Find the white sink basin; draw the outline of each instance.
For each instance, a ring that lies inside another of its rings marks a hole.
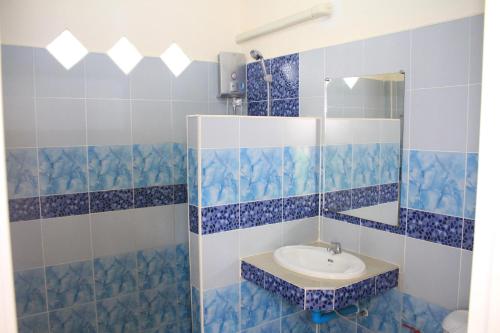
[[[328,279],[350,279],[358,277],[364,272],[366,267],[364,262],[359,258],[351,254],[344,252],[340,254],[333,254],[329,252],[323,247],[300,245],[296,246],[288,246],[282,247],[274,251],[274,260],[281,266],[294,272],[312,277]]]

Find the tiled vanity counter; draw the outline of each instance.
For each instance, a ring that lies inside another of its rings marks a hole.
[[[300,306],[307,310],[318,310],[325,311],[338,310],[355,303],[360,300],[375,296],[397,286],[399,271],[397,266],[380,260],[354,253],[358,257],[363,260],[366,266],[365,272],[358,278],[344,280],[322,279],[310,277],[293,272],[278,265],[273,258],[273,252],[242,258],[241,273],[243,279],[250,281],[267,290],[283,297],[289,302]],[[325,247],[328,245],[321,243],[317,243],[313,245]]]

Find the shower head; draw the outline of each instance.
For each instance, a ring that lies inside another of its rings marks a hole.
[[[256,51],[255,49],[250,51],[250,54],[252,58],[258,61],[259,60],[263,60],[264,58],[261,52],[257,50]]]

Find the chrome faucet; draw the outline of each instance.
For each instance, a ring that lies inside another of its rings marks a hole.
[[[332,255],[340,254],[342,253],[342,249],[341,244],[340,242],[331,242],[329,247],[327,248],[327,252],[334,254]]]

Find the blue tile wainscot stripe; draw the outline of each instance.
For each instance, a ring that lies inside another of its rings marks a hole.
[[[347,306],[354,304],[359,300],[364,299],[375,296],[376,292],[375,285],[375,278],[369,278],[359,282],[352,285],[348,286],[335,290],[334,309],[341,309]]]
[[[379,185],[352,189],[352,202],[351,207],[352,209],[370,206],[375,205],[379,203],[379,186]]]
[[[310,195],[293,197],[284,198],[283,207],[283,220],[288,221],[300,219],[317,216],[319,209],[319,195],[317,194]]]
[[[174,187],[170,185],[165,186],[157,186],[142,188],[138,188],[134,189],[134,195],[135,207],[138,208],[150,207],[164,205],[169,205],[174,203]]]
[[[463,219],[458,217],[437,214],[418,210],[408,209],[407,222],[407,236],[441,244],[460,248],[462,243],[462,237]]]
[[[89,193],[78,193],[76,194],[68,194],[62,195],[44,196],[40,197],[41,205],[41,214],[43,218],[47,218],[62,217],[66,216],[88,214],[89,212]]]
[[[199,224],[198,207],[191,205],[189,205],[189,227],[191,232],[198,234],[199,232]]]
[[[463,235],[462,248],[468,250],[472,251],[473,250],[474,240],[474,233],[475,221],[473,220],[468,219],[464,219],[464,226]]]
[[[110,211],[123,210],[133,208],[134,204],[133,192],[130,188],[129,190],[117,190],[94,192],[90,192],[90,212],[93,213]]]
[[[399,220],[399,224],[396,226],[382,223],[374,221],[364,219],[360,219],[360,225],[371,228],[388,232],[404,235],[406,234],[407,226],[407,208],[400,208]]]
[[[258,201],[254,202],[240,203],[240,228],[247,228],[280,222],[282,221],[283,199],[276,199],[274,200]]]
[[[237,229],[239,228],[239,204],[231,204],[222,206],[208,207],[202,208],[202,216],[201,220],[202,226],[202,234],[209,234]]]
[[[40,202],[39,197],[31,197],[33,198],[10,199],[9,202],[9,218],[11,222],[23,221],[39,219],[40,217]]]
[[[399,184],[397,183],[393,183],[389,184],[384,184],[380,185],[379,190],[379,203],[385,203],[389,202],[396,201],[398,200],[399,190]]]
[[[334,294],[334,290],[306,290],[306,295],[305,308],[308,310],[314,310],[329,311],[333,310]]]

